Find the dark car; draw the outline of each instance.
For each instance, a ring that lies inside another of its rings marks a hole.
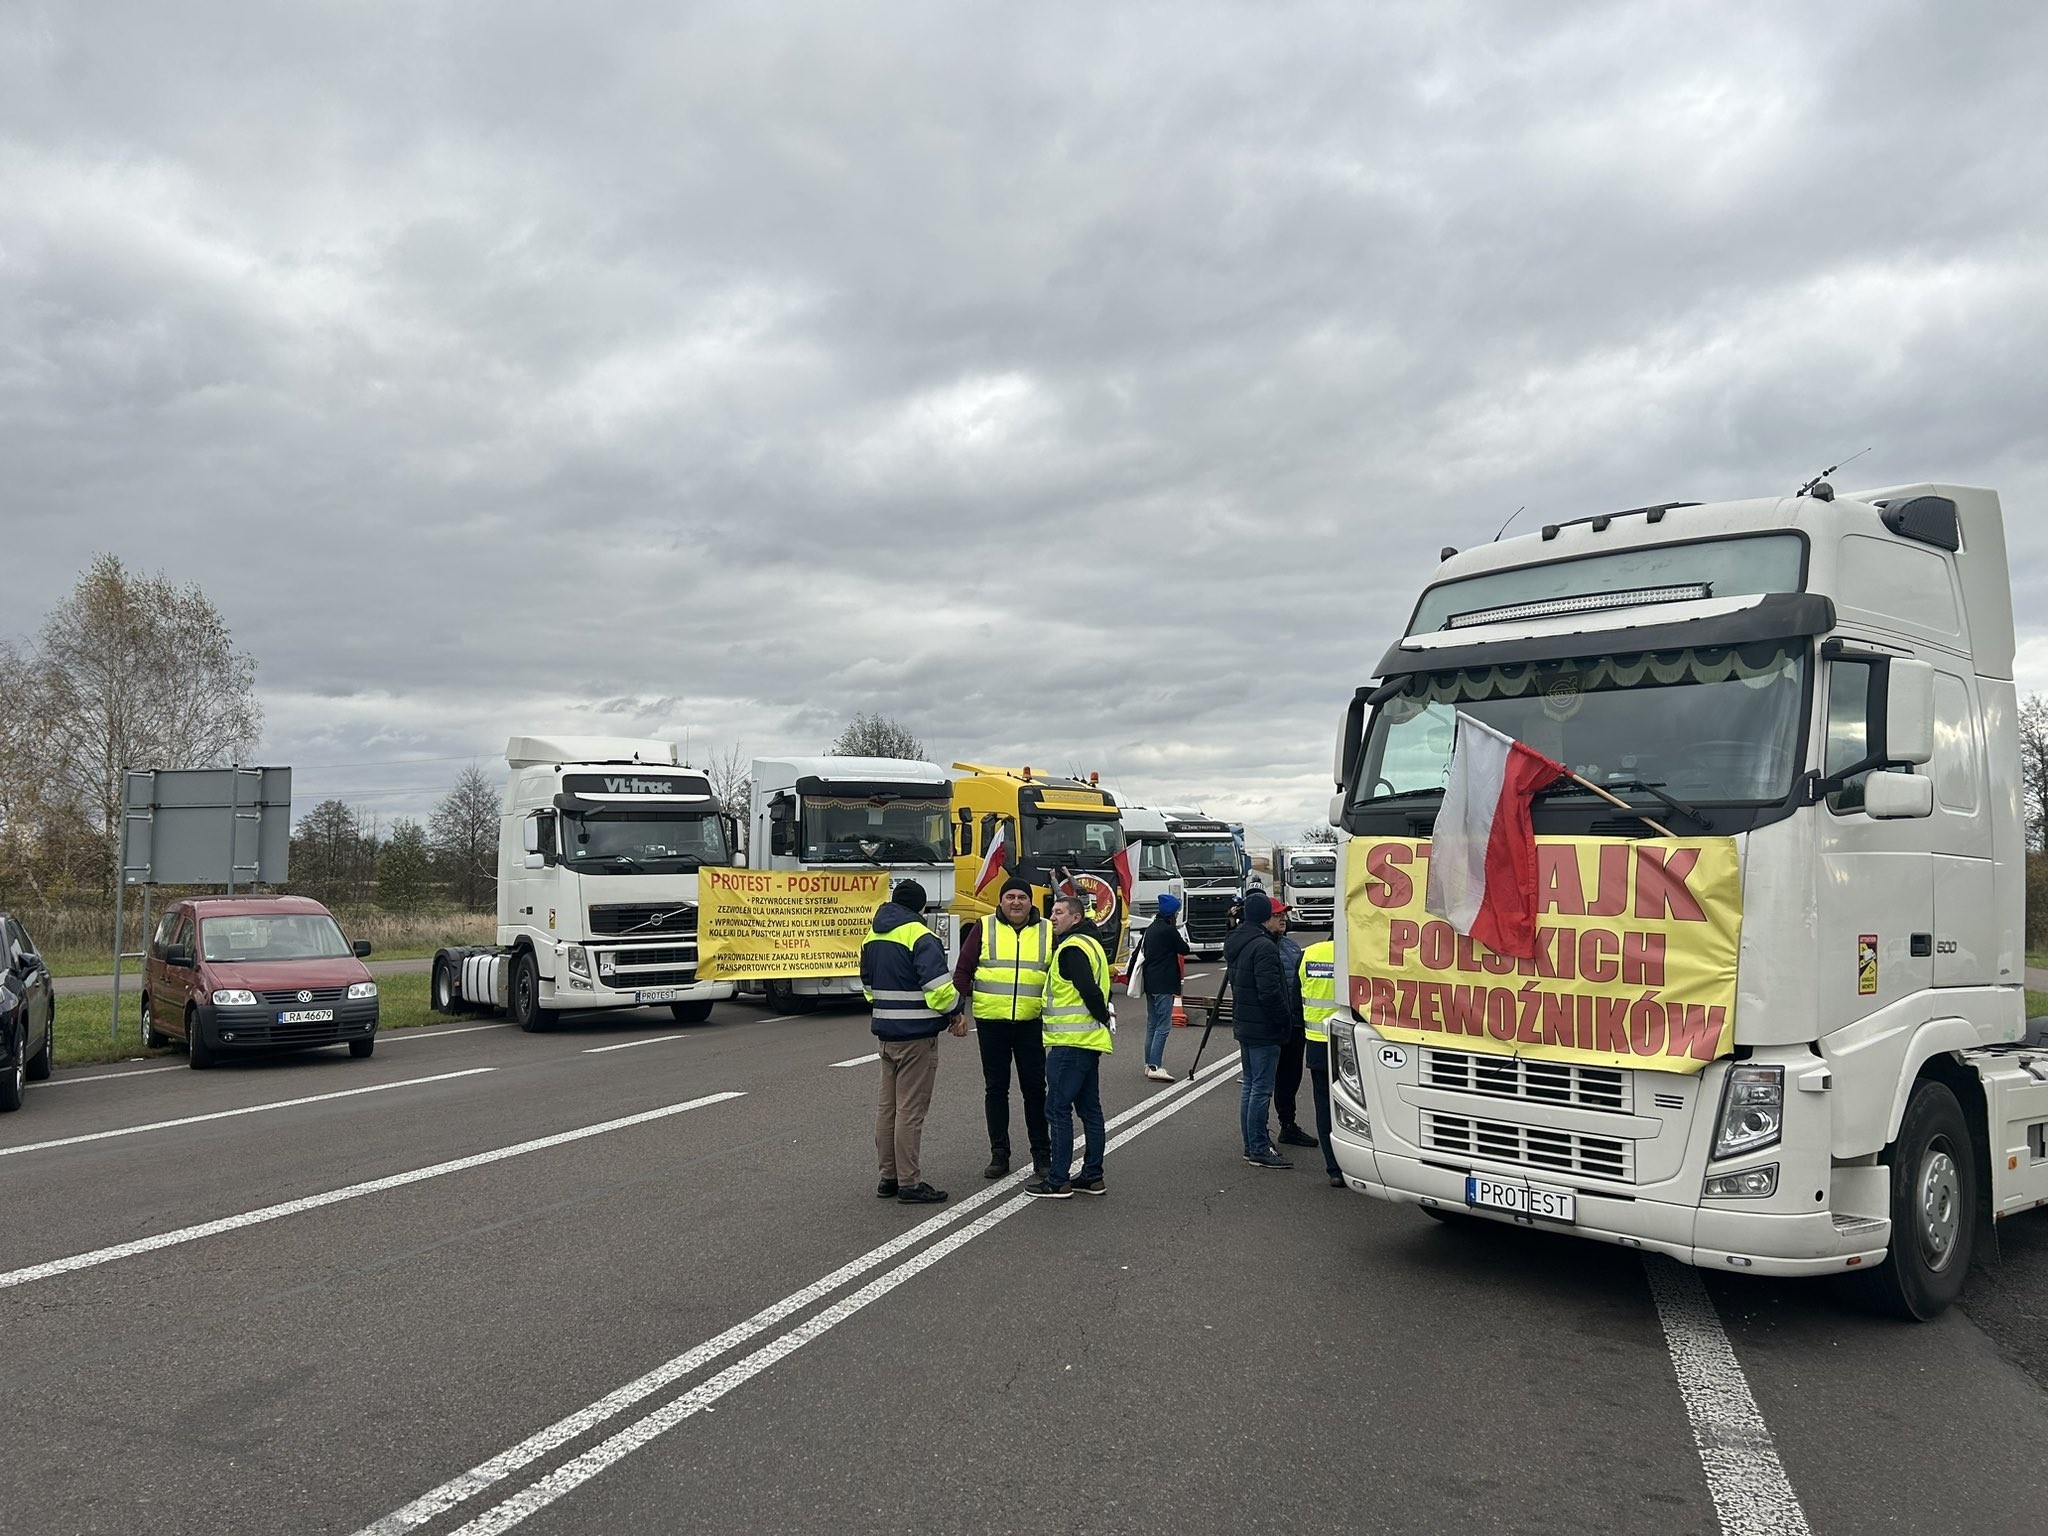
[[[329,910],[307,897],[200,897],[173,902],[163,914],[147,958],[142,1023],[144,1045],[157,1046],[183,1039],[193,1068],[208,1068],[225,1053],[346,1043],[354,1057],[372,1055],[379,1018],[377,986],[361,959],[372,949],[367,941],[348,942]]]
[[[0,986],[0,1111],[12,1111],[22,1107],[26,1081],[48,1079],[54,1064],[54,989],[49,971],[21,923],[11,915],[0,913]]]

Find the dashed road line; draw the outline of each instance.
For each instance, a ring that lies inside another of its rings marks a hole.
[[[582,1054],[599,1054],[631,1048],[648,1044],[687,1039],[687,1035],[673,1035],[643,1038],[600,1047],[586,1048]]]
[[[880,1053],[877,1052],[829,1064],[832,1068],[846,1068],[855,1067],[880,1060]]]

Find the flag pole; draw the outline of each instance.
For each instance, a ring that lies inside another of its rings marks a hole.
[[[1577,773],[1566,770],[1565,776],[1580,786],[1637,817],[1663,837],[1674,838],[1678,835],[1661,823],[1644,814],[1641,810]]]

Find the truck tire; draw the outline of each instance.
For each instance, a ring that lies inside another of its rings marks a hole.
[[[508,987],[508,1016],[525,1032],[538,1032],[546,1027],[549,1018],[539,1004],[537,963],[530,951],[522,950],[514,957]]]
[[[765,999],[770,1010],[780,1015],[802,1015],[814,1011],[817,1005],[816,995],[795,993],[792,980],[767,980],[763,984]]]
[[[186,1033],[189,1067],[195,1070],[206,1070],[215,1065],[216,1059],[215,1051],[203,1040],[203,1031],[193,1010],[188,1009],[186,1017]]]
[[[430,992],[430,1000],[433,1011],[443,1014],[455,1014],[462,1011],[454,996],[453,966],[446,957],[437,957],[433,963]]]
[[[54,1001],[52,1001],[46,1021],[41,1053],[26,1067],[26,1078],[32,1081],[44,1081],[51,1077],[54,1065]]]
[[[1951,1088],[1929,1077],[1915,1084],[1896,1139],[1885,1155],[1890,1172],[1891,1249],[1886,1261],[1864,1278],[1872,1300],[1885,1312],[1910,1320],[1927,1321],[1939,1316],[1959,1295],[1969,1271],[1978,1200],[1979,1177],[1967,1120]]]
[[[713,1004],[708,1001],[675,1002],[669,1005],[673,1017],[680,1023],[701,1023],[708,1020]]]

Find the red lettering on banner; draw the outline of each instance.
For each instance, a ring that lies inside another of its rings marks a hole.
[[[1383,1027],[1395,1021],[1395,987],[1389,978],[1376,977],[1371,979],[1371,1018],[1375,1027]]]
[[[1420,1028],[1441,1031],[1443,1027],[1439,1006],[1444,989],[1442,983],[1422,982],[1418,984]]]
[[[1397,843],[1379,843],[1371,846],[1366,853],[1366,872],[1380,883],[1368,888],[1368,898],[1374,905],[1383,909],[1397,909],[1409,905],[1413,895],[1413,884],[1407,872],[1398,866],[1410,863],[1413,855],[1408,847]]]
[[[1603,845],[1598,851],[1595,896],[1584,908],[1584,915],[1606,917],[1621,915],[1627,908],[1629,895],[1628,886],[1628,847],[1621,845]]]
[[[1478,1037],[1485,1034],[1486,987],[1459,985],[1451,988],[1445,1019],[1447,1032]]]
[[[1634,915],[1638,918],[1656,920],[1668,915],[1676,921],[1706,922],[1705,913],[1686,883],[1698,864],[1699,850],[1693,849],[1663,850],[1647,845],[1637,845],[1636,893]]]
[[[1627,1020],[1628,1000],[1623,998],[1596,997],[1593,1001],[1594,1050],[1622,1055],[1628,1054]]]
[[[1664,934],[1626,932],[1621,935],[1621,980],[1624,985],[1656,988],[1664,985],[1667,938]]]
[[[1573,916],[1584,915],[1585,899],[1581,883],[1576,849],[1571,846],[1539,844],[1537,848],[1537,871],[1538,912],[1551,911]]]
[[[1592,1050],[1592,1005],[1594,1000],[1590,995],[1581,994],[1576,997],[1575,1020],[1577,1049]]]
[[[1721,1033],[1725,1025],[1725,1007],[1687,1004],[1670,1006],[1667,1010],[1669,1025],[1668,1054],[1674,1056],[1688,1055],[1703,1061],[1711,1061],[1717,1058]]]
[[[1454,961],[1456,933],[1447,922],[1436,920],[1423,925],[1420,937],[1420,960],[1424,967],[1434,970],[1449,969]]]
[[[1569,1048],[1575,1045],[1573,1001],[1570,995],[1547,992],[1544,996],[1542,1019],[1542,1043]]]
[[[1393,966],[1399,966],[1405,963],[1409,951],[1417,945],[1420,932],[1419,925],[1409,919],[1394,919],[1389,922],[1389,963]]]
[[[1612,930],[1592,928],[1583,930],[1579,935],[1577,959],[1579,973],[1585,980],[1597,984],[1612,983],[1618,975],[1618,967],[1615,960],[1619,938]]]

